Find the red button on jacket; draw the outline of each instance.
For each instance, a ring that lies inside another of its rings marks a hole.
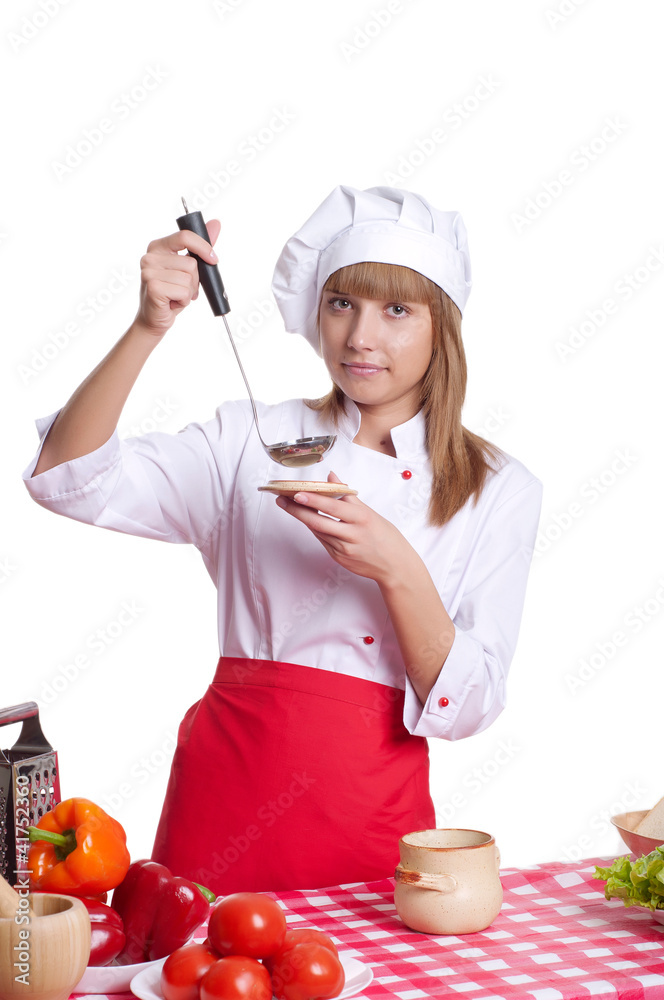
[[[404,480],[408,480],[413,477],[412,476],[412,472],[409,470],[404,470],[401,474],[401,475]]]
[[[363,642],[368,645],[373,644],[375,638],[369,635],[364,637],[363,638]]]
[[[438,703],[440,707],[447,707],[449,704],[449,699],[445,697],[441,697]]]

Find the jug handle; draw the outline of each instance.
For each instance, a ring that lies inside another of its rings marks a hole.
[[[456,878],[449,874],[435,874],[419,872],[405,869],[399,864],[395,871],[395,880],[400,883],[407,885],[415,885],[421,888],[447,893],[455,891],[457,884]]]

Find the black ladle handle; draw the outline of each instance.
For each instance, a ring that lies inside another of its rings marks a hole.
[[[230,312],[230,306],[227,299],[222,279],[217,266],[208,263],[199,256],[188,251],[197,261],[200,282],[210,305],[215,316],[223,316]],[[211,242],[201,211],[193,211],[179,217],[176,221],[180,230],[191,230],[209,243]]]
[[[270,454],[269,447],[263,439],[260,431],[255,401],[227,320],[225,315],[231,311],[225,292],[222,280],[217,266],[208,264],[197,255],[187,251],[197,260],[200,281],[215,316],[222,316],[230,342],[244,381],[251,403],[256,429],[263,448]],[[187,213],[176,220],[180,230],[187,229],[192,231],[210,243],[209,235],[200,211]],[[186,212],[187,206],[184,197],[182,200]]]

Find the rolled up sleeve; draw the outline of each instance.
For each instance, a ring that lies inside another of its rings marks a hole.
[[[58,413],[36,421],[41,440],[39,450],[22,474],[28,493],[40,506],[73,519],[125,533],[171,542],[190,542],[201,547],[223,514],[230,472],[220,444],[222,424],[235,423],[235,437],[246,435],[246,421],[240,410],[226,403],[207,424],[190,424],[177,434],[153,433],[121,441],[116,432],[96,451],[56,466],[36,476],[32,475],[47,433]]]
[[[453,619],[455,635],[451,649],[423,707],[406,676],[404,720],[407,729],[415,735],[455,740],[473,735],[487,728],[505,707],[507,674],[514,654],[520,626],[527,582],[541,509],[542,487],[538,480],[533,480],[504,501],[486,517],[480,529],[461,583],[462,593]]]

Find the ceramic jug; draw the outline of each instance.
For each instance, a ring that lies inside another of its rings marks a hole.
[[[434,934],[465,934],[482,930],[489,926],[500,911],[503,895],[499,874],[500,855],[492,835],[479,831],[460,829],[434,829],[409,833],[400,839],[400,862],[395,873],[395,906],[402,921],[413,930]]]

